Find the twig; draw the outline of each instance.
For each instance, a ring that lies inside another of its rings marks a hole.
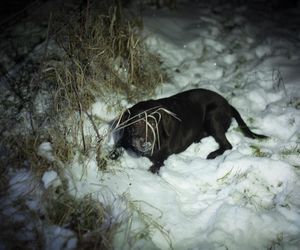
[[[95,124],[91,114],[90,114],[86,111],[84,111],[86,115],[87,115],[89,119],[92,124],[93,128],[94,129],[96,134],[98,138],[98,142],[101,142],[103,139],[103,137],[101,137]]]
[[[48,23],[46,37],[44,51],[43,55],[43,59],[45,59],[47,55],[48,50],[49,38],[50,30],[52,22],[52,12],[50,12]]]
[[[74,85],[73,81],[71,84],[72,88],[74,91],[77,98],[77,103],[79,111],[80,117],[80,126],[82,140],[84,153],[85,151],[86,153],[86,145],[84,133],[82,117],[82,106],[81,102],[80,97],[76,88]]]
[[[276,85],[275,88],[280,89],[281,85],[284,92],[285,96],[287,96],[287,93],[284,80],[279,69],[275,70],[276,69],[273,69],[272,76],[273,82],[274,80]]]

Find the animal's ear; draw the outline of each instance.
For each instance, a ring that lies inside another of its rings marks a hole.
[[[160,120],[163,135],[166,137],[169,137],[172,133],[172,123],[171,125],[172,121],[172,117],[171,117],[167,114],[165,112],[161,112],[161,122]]]
[[[160,120],[162,132],[164,136],[169,137],[176,134],[176,131],[175,131],[178,126],[177,122],[181,122],[181,119],[174,113],[168,109],[163,107],[161,107],[159,112],[161,117],[161,120]]]

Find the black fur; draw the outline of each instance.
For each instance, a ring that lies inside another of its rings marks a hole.
[[[135,123],[122,129],[120,136],[116,143],[116,148],[122,147],[127,150],[134,151],[136,154],[148,157],[153,163],[149,170],[154,173],[158,172],[164,161],[172,154],[176,154],[183,151],[194,142],[199,142],[203,137],[212,136],[219,145],[219,149],[210,153],[206,159],[212,159],[224,153],[224,151],[233,148],[225,135],[231,123],[232,118],[235,118],[244,135],[251,138],[267,138],[266,136],[253,133],[244,122],[237,110],[233,107],[221,96],[213,91],[202,89],[195,89],[183,92],[167,98],[140,102],[129,109],[123,114],[121,121],[125,123],[127,119],[150,109],[147,113],[148,115],[159,106],[174,113],[179,119],[161,109],[158,113],[153,114],[159,122],[158,127],[160,145],[156,139],[153,152],[145,147],[145,151],[139,150],[145,142],[145,122]],[[153,135],[149,131],[147,140],[154,143]],[[135,117],[133,120],[139,119]],[[142,139],[142,143],[138,141]]]

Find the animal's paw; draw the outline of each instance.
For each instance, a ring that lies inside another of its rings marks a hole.
[[[159,170],[159,167],[158,167],[154,165],[153,165],[147,170],[150,172],[154,174],[158,174]]]
[[[108,158],[112,160],[117,160],[123,153],[123,149],[121,148],[114,148],[110,153],[109,151]]]
[[[207,159],[214,159],[220,154],[218,152],[214,151],[215,152],[211,152],[207,157]]]
[[[232,149],[232,148],[231,144],[227,144],[227,145],[221,147],[217,150],[210,153],[207,157],[207,159],[214,159],[218,156],[223,154],[226,150],[228,150]]]

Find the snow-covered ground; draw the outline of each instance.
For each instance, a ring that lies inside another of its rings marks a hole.
[[[156,98],[167,96],[192,88],[206,88],[218,92],[228,99],[231,104],[236,107],[252,130],[270,137],[266,140],[254,140],[244,137],[237,129],[235,120],[226,135],[234,148],[213,160],[206,160],[206,156],[218,146],[212,137],[205,138],[199,143],[191,145],[185,152],[170,156],[165,162],[158,175],[154,175],[147,171],[152,162],[145,158],[134,158],[125,152],[120,161],[108,163],[108,171],[102,172],[98,170],[96,156],[92,154],[88,161],[83,163],[75,158],[66,173],[69,179],[70,192],[78,197],[90,194],[106,205],[113,204],[111,220],[115,223],[123,223],[115,237],[115,249],[296,249],[300,249],[300,54],[300,9],[278,14],[255,8],[240,7],[236,9],[228,4],[214,8],[205,4],[182,4],[177,10],[145,10],[143,16],[147,42],[151,50],[160,54],[171,77],[170,81],[156,90]],[[118,114],[106,114],[104,104],[99,102],[93,105],[93,114],[105,120]],[[53,172],[46,172],[43,179],[44,186],[59,185],[59,177]],[[51,145],[43,144],[40,149],[40,155],[51,159]],[[70,242],[67,248],[72,248],[76,243],[71,232],[66,233]],[[124,107],[130,107],[134,103],[124,103]],[[10,182],[15,183],[16,176]]]

